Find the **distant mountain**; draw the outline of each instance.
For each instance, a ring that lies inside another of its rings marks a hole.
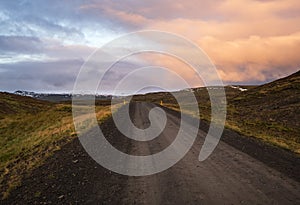
[[[14,94],[21,95],[22,96],[33,97],[37,94],[33,92],[23,91],[17,90],[19,91],[15,91]]]
[[[14,92],[14,94],[22,96],[25,96],[47,101],[54,102],[58,102],[71,101],[72,99],[72,94],[65,94],[47,93],[38,93],[26,91],[22,91],[18,90],[19,91]],[[110,95],[96,95],[96,100],[108,100],[112,98],[112,96]],[[81,95],[84,96],[90,96],[88,95]]]

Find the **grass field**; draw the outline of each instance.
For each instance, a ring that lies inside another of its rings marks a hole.
[[[76,135],[74,128],[72,114],[72,108],[70,104],[54,104],[36,100],[31,98],[12,95],[11,94],[1,93],[1,103],[6,105],[5,113],[2,109],[0,129],[0,182],[1,186],[0,189],[4,197],[6,197],[12,189],[21,184],[21,177],[30,174],[30,171],[42,164],[53,152],[60,149],[60,147],[72,140]],[[100,122],[110,115],[110,108],[107,106],[100,105],[96,107],[97,118]]]

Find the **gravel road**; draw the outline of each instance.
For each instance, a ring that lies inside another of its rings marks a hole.
[[[102,167],[89,157],[77,139],[67,145],[55,153],[53,157],[49,158],[44,165],[33,171],[30,176],[24,178],[21,186],[14,190],[8,199],[1,203],[8,204],[165,204],[276,204],[300,204],[300,184],[296,177],[292,177],[288,174],[275,167],[281,166],[275,163],[274,168],[253,155],[245,152],[232,145],[234,141],[228,143],[221,141],[211,156],[203,162],[198,161],[199,153],[205,137],[205,131],[199,129],[198,136],[192,148],[185,157],[172,167],[160,173],[154,175],[137,177],[131,177],[117,174]],[[172,143],[180,125],[180,117],[172,111],[167,111],[167,122],[166,127],[159,137],[149,141],[140,142],[129,139],[122,135],[115,127],[112,119],[108,119],[101,127],[106,137],[114,147],[126,153],[136,155],[147,155],[156,153],[164,149]],[[148,112],[156,105],[141,102],[130,104],[130,114],[135,125],[140,128],[145,128],[149,126]],[[299,159],[295,158],[292,167],[296,167],[294,171],[299,169]]]

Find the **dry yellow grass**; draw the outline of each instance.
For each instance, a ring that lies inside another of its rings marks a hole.
[[[31,170],[39,166],[50,156],[64,145],[72,140],[77,136],[74,128],[71,105],[53,105],[50,109],[33,114],[22,114],[9,116],[1,120],[0,135],[1,140],[0,145],[0,180],[2,195],[4,198],[8,196],[9,192],[21,183],[21,178],[25,175],[29,174]],[[96,115],[99,122],[101,122],[111,114],[110,107],[108,106],[96,106]]]

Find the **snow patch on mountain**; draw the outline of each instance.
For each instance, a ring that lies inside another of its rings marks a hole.
[[[236,86],[230,86],[231,88],[240,90],[240,91],[244,92],[248,90],[248,89],[243,88]]]

